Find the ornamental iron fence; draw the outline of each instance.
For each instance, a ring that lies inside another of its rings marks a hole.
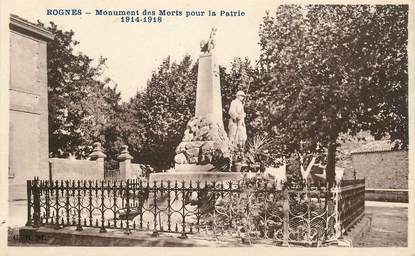
[[[346,232],[359,220],[362,218],[365,210],[365,178],[360,180],[342,180],[336,188],[338,197],[336,200],[338,204],[338,208],[339,216],[340,220],[339,225],[341,225],[341,229],[342,233]]]
[[[331,190],[321,184],[298,187],[286,186],[281,188],[274,183],[264,180],[245,179],[238,182],[158,182],[150,183],[141,180],[109,181],[49,181],[36,179],[27,181],[27,194],[28,202],[27,227],[52,226],[57,229],[74,225],[77,231],[82,231],[85,226],[99,228],[100,232],[105,232],[109,229],[123,229],[127,235],[134,231],[151,231],[153,236],[158,236],[160,232],[178,233],[180,238],[191,236],[221,239],[240,239],[244,242],[253,243],[269,242],[285,246],[296,244],[311,246],[317,246],[335,241],[362,216],[364,209],[364,180],[345,181],[338,184]]]

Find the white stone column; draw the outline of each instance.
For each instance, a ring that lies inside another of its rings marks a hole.
[[[129,154],[128,147],[127,145],[123,145],[123,149],[121,153],[117,158],[119,161],[120,179],[131,179],[135,178],[135,176],[131,167],[131,159],[133,159],[133,157]]]
[[[209,53],[201,54],[199,59],[197,84],[196,101],[195,116],[206,117],[210,117],[212,121],[216,122],[223,125],[221,93],[219,72],[219,68],[217,64],[215,55],[214,55],[213,51]]]
[[[103,153],[101,143],[97,142],[95,142],[93,151],[89,156],[91,161],[96,161],[97,166],[97,170],[96,179],[100,180],[104,180],[104,161],[106,157],[107,156]]]

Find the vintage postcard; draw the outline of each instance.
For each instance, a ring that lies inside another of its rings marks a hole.
[[[371,252],[386,255],[415,255],[414,212],[414,66],[413,1],[355,1],[350,2],[202,1],[30,1],[1,1],[1,40],[0,57],[2,129],[1,180],[3,207],[1,218],[2,250],[11,255],[34,254],[44,255],[67,254],[98,255],[118,253],[183,254],[227,252],[249,254],[302,253],[321,255],[366,255]]]

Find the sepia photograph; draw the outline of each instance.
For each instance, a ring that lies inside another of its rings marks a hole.
[[[4,245],[9,250],[32,249],[41,254],[41,247],[70,248],[94,247],[97,255],[108,247],[207,247],[250,248],[265,247],[270,251],[312,248],[341,250],[385,247],[384,255],[413,255],[414,200],[413,139],[409,131],[413,128],[413,86],[413,53],[409,48],[413,35],[413,3],[409,1],[396,3],[290,3],[261,1],[256,4],[247,1],[202,3],[158,1],[152,4],[141,1],[27,1],[18,0],[1,2],[1,69],[4,154],[1,159],[2,177]]]

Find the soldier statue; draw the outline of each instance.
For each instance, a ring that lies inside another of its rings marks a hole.
[[[244,103],[245,93],[242,91],[238,91],[235,99],[231,102],[230,106],[229,111],[230,118],[228,128],[228,136],[231,143],[235,149],[240,150],[238,151],[243,151],[247,137],[245,123],[245,117],[246,115],[244,111]]]

